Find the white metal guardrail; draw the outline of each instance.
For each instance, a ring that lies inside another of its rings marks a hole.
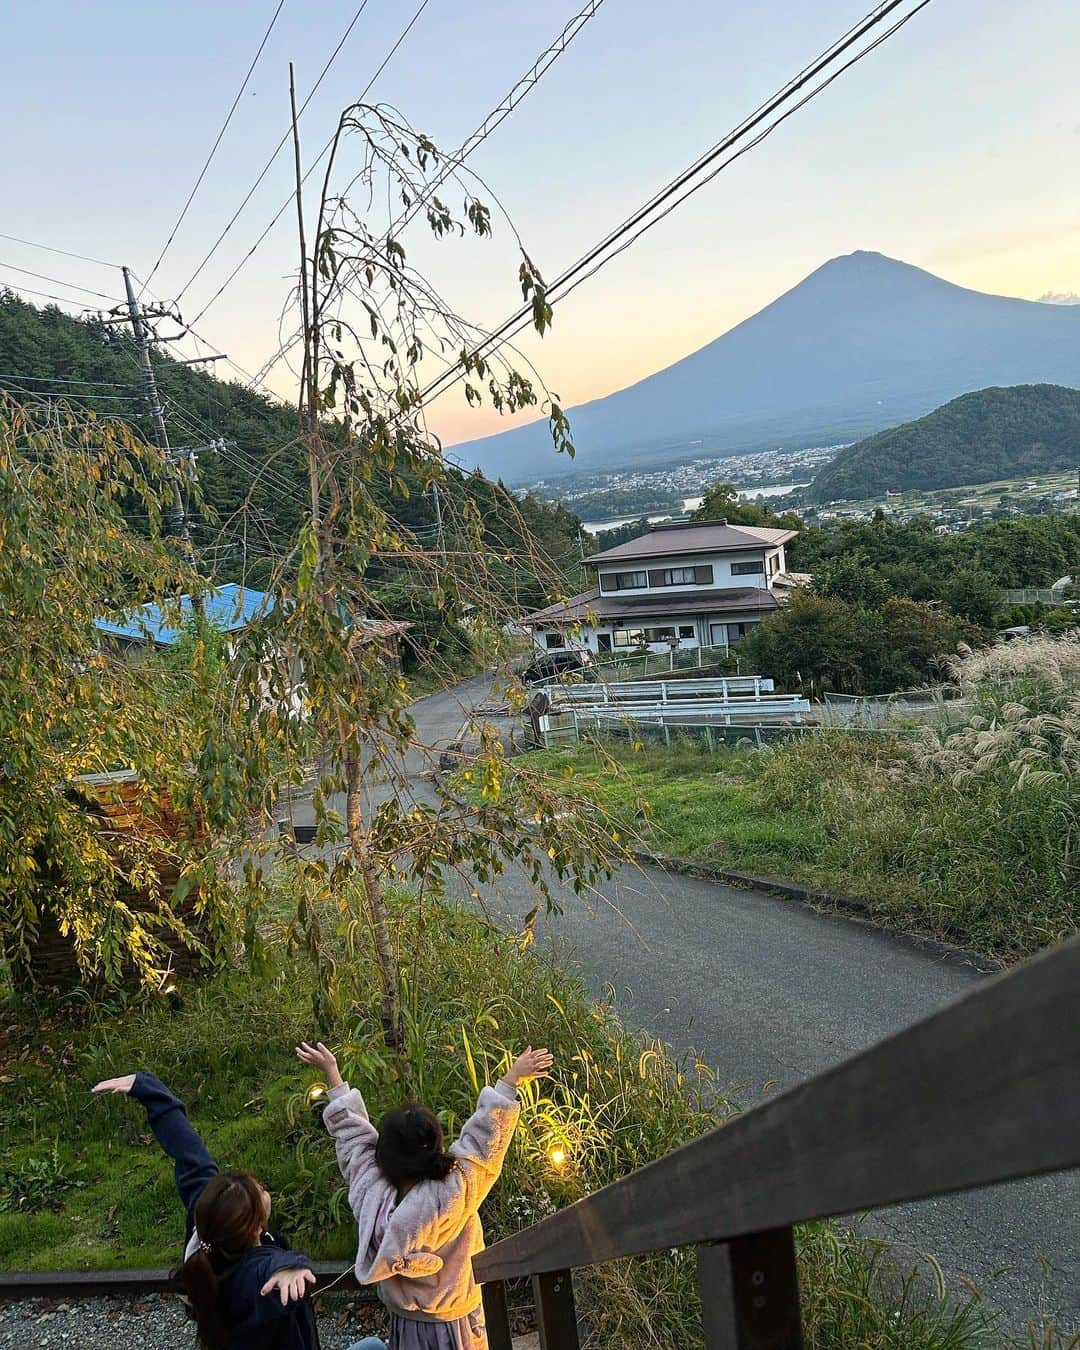
[[[774,692],[773,679],[754,675],[666,681],[636,681],[545,686],[544,692],[549,694],[553,705],[602,705],[682,702],[707,698],[726,700],[734,698],[760,700],[762,696]]]
[[[567,737],[576,743],[584,732],[598,732],[622,725],[647,725],[669,728],[710,725],[720,727],[770,725],[802,725],[804,717],[810,712],[810,700],[784,695],[763,695],[755,700],[696,700],[688,703],[634,704],[623,707],[597,705],[552,712],[539,717],[539,729],[547,747]]]

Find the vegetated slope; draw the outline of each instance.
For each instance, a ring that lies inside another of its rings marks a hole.
[[[992,385],[1047,382],[1080,385],[1080,308],[989,295],[957,286],[911,265],[868,251],[832,259],[769,305],[695,353],[625,389],[569,410],[577,459],[551,456],[546,423],[540,422],[452,448],[459,460],[516,482],[578,470],[593,470],[682,459],[694,454],[851,441],[929,411],[957,395]]]
[[[202,445],[219,436],[229,443],[224,453],[204,452],[198,459],[200,487],[211,518],[194,520],[194,541],[205,550],[201,559],[219,581],[243,581],[255,587],[267,582],[275,555],[296,530],[309,493],[306,466],[298,444],[296,411],[238,383],[223,381],[164,356],[154,355],[155,374],[164,400],[171,443],[177,448]],[[73,408],[125,420],[145,438],[153,439],[136,352],[130,334],[94,319],[77,319],[53,306],[40,309],[0,289],[0,390],[18,400],[61,393]],[[452,520],[456,497],[471,502],[484,522],[487,545],[507,559],[503,580],[508,602],[521,611],[544,602],[551,573],[564,577],[578,567],[580,520],[566,507],[528,497],[515,503],[505,489],[482,476],[452,474],[443,501],[444,513]],[[433,499],[414,481],[406,494],[385,489],[385,502],[396,520],[408,530],[435,525]],[[227,547],[219,538],[220,523],[229,521],[247,501],[251,506],[248,531],[231,530]],[[410,618],[419,603],[414,595],[404,608]]]
[[[838,457],[819,471],[810,489],[814,500],[863,499],[888,490],[945,488],[1073,467],[1080,461],[1080,389],[1043,384],[985,389],[959,397],[921,418],[873,435],[842,451]]]

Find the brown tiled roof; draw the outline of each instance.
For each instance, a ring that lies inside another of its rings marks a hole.
[[[740,551],[781,544],[796,536],[796,531],[710,523],[691,522],[686,524],[659,525],[640,537],[593,555],[584,561],[590,566],[607,562],[651,558],[688,553],[706,553]]]
[[[628,595],[601,594],[597,589],[585,592],[525,616],[519,623],[527,627],[587,621],[592,615],[603,623],[618,619],[642,619],[681,614],[717,614],[751,611],[770,611],[779,607],[776,597],[766,588],[742,588],[691,593]]]

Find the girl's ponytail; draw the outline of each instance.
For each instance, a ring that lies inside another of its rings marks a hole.
[[[181,1279],[195,1315],[199,1343],[203,1350],[229,1350],[230,1332],[222,1301],[221,1279],[249,1248],[258,1244],[267,1214],[267,1197],[264,1189],[253,1175],[240,1172],[224,1172],[210,1180],[200,1194],[194,1209],[195,1229],[200,1240],[198,1247],[181,1267]]]
[[[456,1165],[456,1161],[452,1155],[440,1149],[431,1153],[427,1160],[425,1175],[426,1179],[441,1181],[446,1179]]]
[[[214,1270],[210,1252],[199,1247],[183,1264],[180,1275],[197,1323],[199,1344],[206,1350],[228,1350],[228,1330],[222,1315],[219,1280]]]

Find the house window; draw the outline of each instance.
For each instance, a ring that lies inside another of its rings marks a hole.
[[[778,574],[780,570],[780,556],[777,552],[769,556],[768,565],[769,576],[774,576]]]
[[[557,633],[548,633],[545,638],[546,646],[548,650],[552,650],[561,648],[563,644],[561,635]]]
[[[731,575],[741,575],[764,574],[765,568],[763,559],[745,562],[733,562],[731,565]]]
[[[649,587],[661,587],[691,585],[711,585],[713,581],[713,570],[711,565],[698,565],[660,569],[650,569],[648,573]]]
[[[615,647],[630,647],[644,642],[644,629],[637,628],[617,630],[613,635]]]
[[[676,631],[674,626],[666,626],[649,629],[647,633],[649,642],[656,642],[671,641],[675,640]]]
[[[645,589],[648,585],[648,573],[644,570],[600,574],[600,590],[607,591],[638,589]]]
[[[696,631],[694,625],[684,625],[679,627],[678,631],[680,639],[694,639],[696,635]]]

